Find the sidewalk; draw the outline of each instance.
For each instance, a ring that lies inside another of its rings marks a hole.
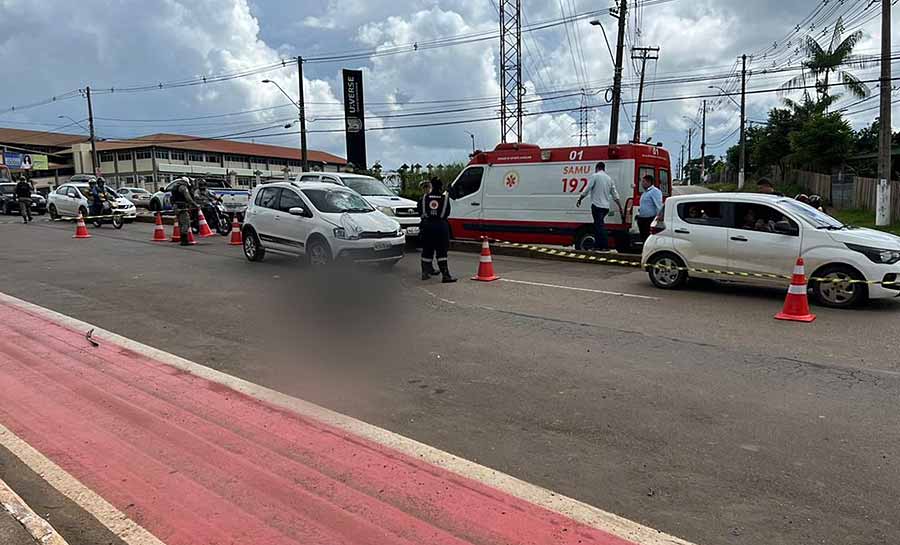
[[[136,523],[128,532],[145,531],[167,545],[199,545],[208,543],[325,544],[538,544],[653,545],[684,542],[368,425],[215,372],[98,331],[96,348],[85,339],[87,324],[58,323],[40,311],[0,297],[0,427],[32,447],[115,509],[84,507],[109,526],[125,516]],[[59,479],[45,470],[47,480]]]
[[[0,510],[0,543],[7,545],[34,545],[38,543],[12,515],[4,510]]]

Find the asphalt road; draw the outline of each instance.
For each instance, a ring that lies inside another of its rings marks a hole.
[[[813,325],[775,322],[785,291],[723,284],[701,285],[677,293],[655,290],[642,272],[626,268],[497,257],[494,263],[503,280],[488,285],[464,280],[452,286],[418,280],[418,256],[410,255],[392,272],[333,270],[321,275],[292,259],[275,256],[253,265],[219,236],[190,249],[150,243],[151,225],[130,225],[121,231],[92,229],[92,240],[71,240],[72,224],[37,223],[0,225],[5,250],[0,275],[2,291],[224,371],[328,407],[692,541],[705,544],[884,544],[900,542],[900,459],[898,324],[900,302],[879,302],[856,312],[814,308],[819,318]],[[453,254],[450,267],[464,278],[477,269],[477,255]],[[25,483],[20,494],[41,497]]]

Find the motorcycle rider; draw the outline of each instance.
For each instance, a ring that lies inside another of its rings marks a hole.
[[[180,243],[183,247],[189,245],[188,237],[191,227],[191,210],[198,207],[193,195],[193,184],[189,177],[182,177],[175,180],[175,184],[171,191],[171,202],[175,208],[180,231]]]
[[[423,218],[421,224],[421,234],[423,242],[423,247],[421,257],[422,279],[427,280],[433,275],[432,260],[436,252],[443,283],[452,283],[458,281],[450,273],[448,263],[448,254],[450,238],[450,231],[447,219],[450,213],[450,199],[448,194],[443,191],[443,182],[437,178],[431,178],[432,189],[430,193],[423,196],[422,202]]]
[[[102,194],[98,185],[99,180],[90,179],[89,184],[89,193],[91,201],[90,204],[90,217],[98,217],[102,215],[103,201]]]
[[[218,212],[215,208],[216,204],[221,201],[221,197],[209,192],[207,180],[200,178],[197,183],[198,188],[196,194],[195,199],[200,208],[203,212],[205,218],[211,229],[216,232],[219,228],[219,216]]]

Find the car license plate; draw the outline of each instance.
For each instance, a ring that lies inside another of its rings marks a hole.
[[[388,242],[376,242],[374,246],[375,251],[383,251],[390,250],[392,245]]]
[[[419,227],[409,227],[407,228],[406,229],[406,235],[411,236],[415,236],[419,235]]]

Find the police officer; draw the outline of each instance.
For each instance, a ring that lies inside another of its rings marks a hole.
[[[443,283],[454,283],[458,280],[451,276],[448,265],[449,238],[450,232],[448,219],[450,212],[450,200],[448,194],[443,191],[443,184],[438,178],[431,178],[431,191],[422,198],[422,211],[421,234],[423,247],[421,256],[422,266],[422,279],[427,281],[433,274],[432,260],[436,252]]]
[[[24,176],[20,176],[15,187],[15,194],[23,221],[26,224],[32,221],[31,209],[32,201],[32,186],[26,179]]]
[[[193,189],[191,180],[187,177],[182,177],[175,180],[175,184],[171,191],[171,201],[176,210],[177,218],[179,224],[180,234],[180,243],[183,247],[189,245],[188,237],[191,227],[191,210],[197,208],[197,204],[193,196]]]

